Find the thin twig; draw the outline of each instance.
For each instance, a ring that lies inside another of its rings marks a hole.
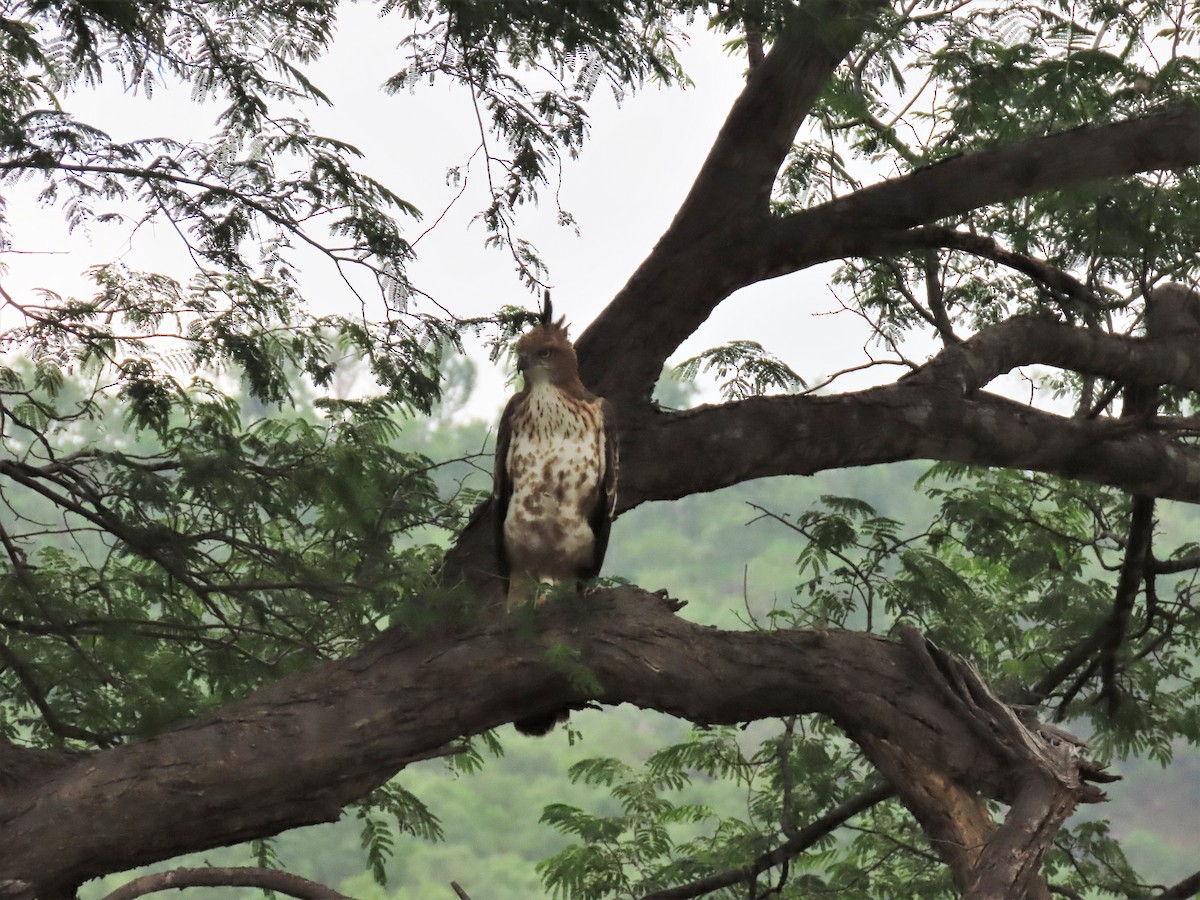
[[[645,895],[641,900],[689,900],[735,884],[752,882],[762,872],[782,864],[803,852],[856,815],[893,796],[894,792],[889,785],[883,784],[862,791],[797,831],[794,836],[770,851],[761,855],[746,866],[699,879],[686,884]]]

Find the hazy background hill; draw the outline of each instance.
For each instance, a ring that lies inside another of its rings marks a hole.
[[[687,738],[689,724],[660,714],[625,707],[575,713],[569,731],[560,728],[543,739],[524,739],[507,726],[497,733],[506,751],[500,759],[485,755],[482,771],[466,775],[437,760],[412,766],[399,776],[400,783],[423,801],[442,824],[446,840],[439,843],[399,834],[386,864],[387,886],[379,887],[365,865],[361,841],[362,823],[349,814],[339,824],[302,829],[282,836],[271,845],[283,867],[363,900],[455,898],[449,882],[456,881],[476,900],[521,900],[545,895],[534,864],[567,845],[567,839],[538,819],[547,803],[566,802],[599,813],[613,810],[607,792],[568,782],[567,771],[579,759],[611,755],[639,761],[661,746]],[[928,467],[917,462],[823,473],[810,478],[767,479],[666,504],[648,504],[624,514],[615,526],[605,572],[652,589],[663,587],[689,603],[681,614],[697,622],[734,628],[789,603],[797,583],[798,535],[776,522],[761,520],[755,506],[794,516],[819,503],[821,495],[855,496],[869,502],[881,513],[916,527],[936,511],[936,505],[913,486]],[[1191,872],[1200,849],[1196,810],[1200,809],[1200,752],[1180,745],[1176,763],[1168,773],[1148,761],[1114,764],[1126,778],[1112,787],[1110,805],[1085,810],[1084,815],[1112,817],[1135,862],[1147,876],[1168,884]],[[470,390],[470,370],[458,370],[441,418],[409,425],[403,441],[437,460],[459,460],[438,470],[441,490],[489,489],[491,421],[455,421],[455,397],[463,401]],[[728,815],[738,815],[746,800],[739,788],[725,782],[699,781],[689,789],[696,799]],[[249,864],[253,859],[245,847],[192,856],[179,864]],[[1194,508],[1165,504],[1163,515],[1173,529],[1200,527]],[[255,890],[207,889],[204,898],[260,897]],[[121,882],[110,878],[83,891],[84,900],[95,900]],[[669,405],[686,405],[689,392],[679,387]]]

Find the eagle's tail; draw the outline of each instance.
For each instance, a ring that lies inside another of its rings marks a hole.
[[[513,724],[517,731],[524,735],[538,737],[546,735],[558,725],[565,722],[569,719],[570,709],[562,709],[549,714],[517,720]]]

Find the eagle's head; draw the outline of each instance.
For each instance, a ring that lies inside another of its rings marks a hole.
[[[552,316],[552,305],[547,290],[540,321],[517,341],[515,349],[518,357],[517,370],[523,374],[527,384],[548,383],[563,386],[578,382],[578,364],[574,348],[568,336],[565,316],[554,322]]]

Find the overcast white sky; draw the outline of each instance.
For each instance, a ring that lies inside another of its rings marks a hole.
[[[744,60],[724,53],[721,39],[695,26],[683,61],[696,86],[688,90],[646,88],[618,103],[600,87],[590,105],[592,134],[580,160],[567,163],[561,200],[578,222],[580,234],[556,224],[552,198],[524,213],[518,224],[549,264],[556,306],[579,334],[630,275],[669,223],[741,86]],[[466,162],[480,141],[468,93],[443,84],[418,86],[412,94],[385,95],[379,85],[403,66],[401,18],[377,19],[371,6],[346,5],[333,52],[310,69],[314,81],[333,99],[333,108],[314,107],[307,111],[317,130],[351,142],[366,154],[360,166],[424,211],[425,221],[413,224],[412,238],[433,223],[458,191],[446,183],[446,169]],[[758,340],[810,381],[860,360],[866,331],[852,315],[822,315],[836,308],[826,267],[748,288],[727,301],[682,349],[677,360],[733,338]],[[119,258],[135,268],[184,274],[186,263],[175,236],[165,224],[143,229],[131,244],[126,226],[97,226],[67,237],[58,210],[37,208],[29,185],[6,191],[15,249],[35,254],[7,254],[3,286],[16,297],[38,287],[85,296],[91,291],[78,275],[93,264]],[[469,220],[485,203],[484,173],[476,160],[467,191],[436,228],[419,242],[410,274],[415,284],[459,316],[487,314],[505,303],[534,304],[534,298],[520,285],[507,254],[482,247],[484,229]],[[99,89],[74,96],[67,107],[119,138],[162,134],[180,138],[207,139],[217,107],[194,105],[187,90],[157,90],[151,99],[126,92],[112,80]],[[354,310],[359,304],[320,260],[302,278],[317,311]],[[490,418],[503,401],[505,372],[495,371],[481,357],[480,388],[468,412]],[[839,390],[865,383],[862,378],[838,383]],[[890,368],[868,377],[893,378],[897,372]],[[12,326],[15,318],[0,312],[0,325]]]

